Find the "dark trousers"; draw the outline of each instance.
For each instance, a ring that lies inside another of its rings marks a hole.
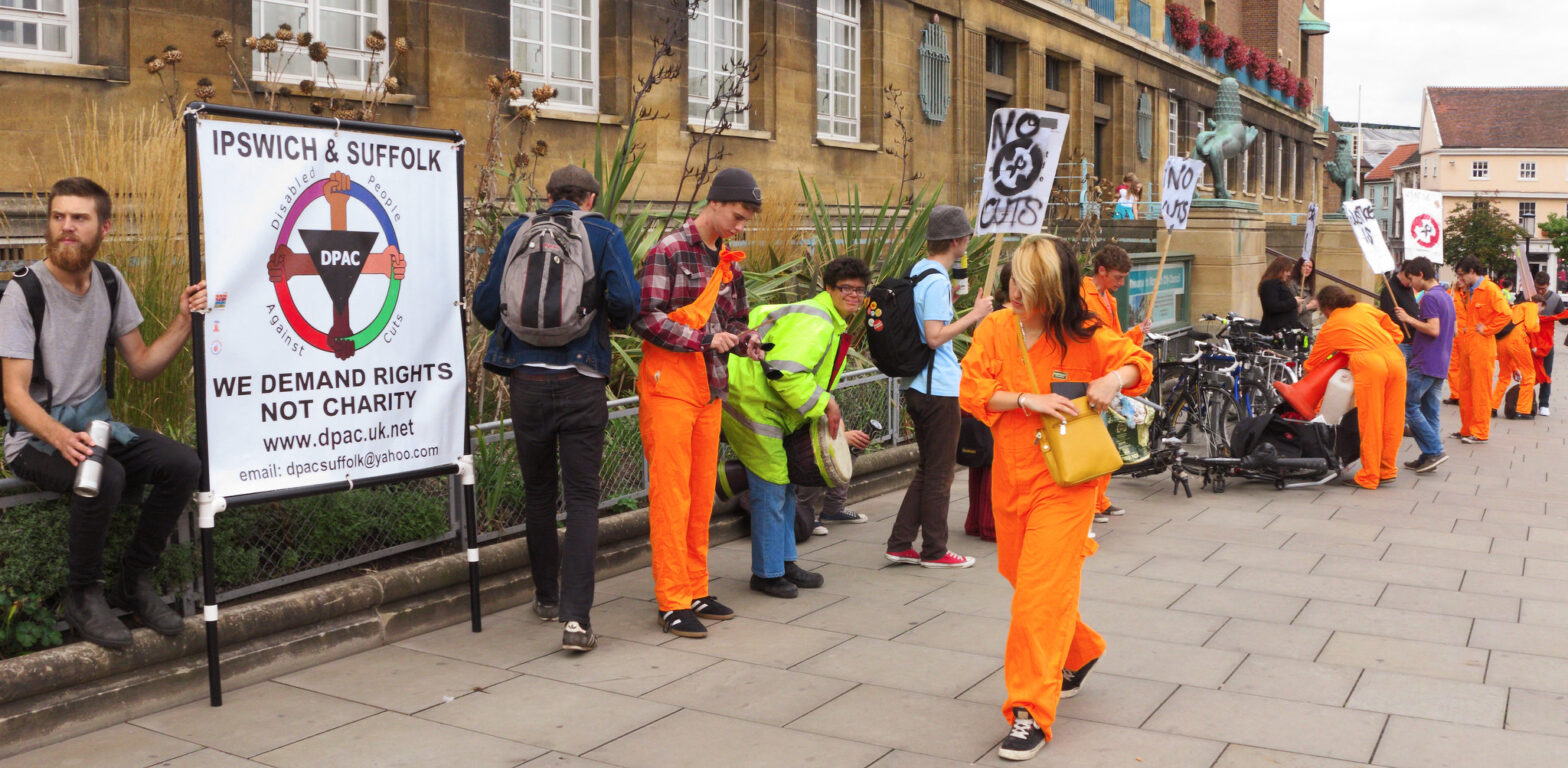
[[[1537,409],[1549,407],[1549,402],[1551,391],[1551,382],[1543,382],[1538,387],[1538,396]],[[1554,360],[1556,353],[1555,344],[1544,357],[1542,360],[1542,368],[1549,378],[1552,373]]]
[[[127,445],[112,442],[103,463],[99,494],[92,499],[74,495],[76,468],[57,453],[45,453],[28,444],[11,464],[15,474],[45,490],[65,495],[72,499],[68,522],[67,587],[82,588],[102,581],[105,543],[113,513],[129,480],[152,488],[141,505],[141,514],[134,534],[123,556],[123,566],[130,570],[150,570],[156,566],[168,540],[199,481],[201,465],[195,450],[151,430],[132,428],[138,438]]]
[[[527,542],[537,601],[560,604],[560,621],[577,621],[587,626],[594,593],[594,564],[597,546],[601,460],[608,415],[604,381],[569,371],[535,373],[520,368],[510,376],[511,413],[520,469],[525,486],[525,515]],[[559,490],[563,488],[566,519],[564,550],[555,525]]]
[[[888,553],[912,549],[917,532],[922,537],[921,558],[928,560],[940,559],[947,552],[948,532],[947,520],[951,488],[954,479],[961,410],[956,397],[931,396],[913,389],[905,389],[903,395],[906,409],[912,420],[920,456],[915,475],[902,502],[887,545]]]

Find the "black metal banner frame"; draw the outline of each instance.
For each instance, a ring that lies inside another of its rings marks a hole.
[[[456,462],[427,469],[388,474],[353,482],[340,481],[297,488],[241,495],[228,499],[215,497],[211,490],[206,417],[205,322],[192,322],[192,357],[197,449],[202,465],[197,497],[202,557],[203,604],[210,702],[213,707],[222,706],[222,685],[220,663],[213,528],[217,514],[229,507],[271,502],[424,478],[457,475],[464,486],[463,513],[468,567],[472,632],[482,631],[472,439],[466,404],[463,419],[463,454]],[[459,292],[464,284],[462,237],[464,214],[464,137],[459,131],[391,125],[212,104],[198,101],[186,106],[183,123],[186,146],[186,174],[189,268],[191,285],[203,279],[203,259],[199,159],[195,132],[199,118],[212,117],[445,141],[455,144],[459,256],[457,262]],[[466,301],[460,299],[456,306],[465,335],[467,324]]]

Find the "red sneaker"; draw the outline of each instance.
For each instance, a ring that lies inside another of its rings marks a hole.
[[[896,552],[887,552],[885,555],[886,559],[894,563],[905,564],[921,564],[919,553],[912,548]]]
[[[948,550],[941,558],[933,560],[921,560],[919,565],[929,568],[965,568],[973,566],[977,560],[973,557],[963,556]]]

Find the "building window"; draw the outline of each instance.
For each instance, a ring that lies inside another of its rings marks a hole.
[[[950,103],[950,76],[951,62],[945,30],[938,21],[933,21],[925,26],[920,51],[920,100],[923,113],[927,119],[937,123],[944,122]]]
[[[1193,113],[1194,119],[1189,129],[1188,135],[1184,137],[1183,143],[1190,156],[1195,153],[1196,136],[1205,129],[1206,117],[1206,110],[1201,106],[1193,105]],[[1212,185],[1213,181],[1212,174],[1208,169],[1207,163],[1205,163],[1202,183]]]
[[[1250,194],[1251,184],[1251,151],[1250,150],[1241,152],[1238,156],[1239,168],[1239,181],[1241,194],[1245,195]]]
[[[1282,198],[1292,197],[1296,186],[1295,180],[1296,168],[1296,146],[1294,141],[1287,139],[1284,143],[1289,151],[1286,155],[1283,169],[1286,179],[1282,186],[1280,194]]]
[[[1060,92],[1066,92],[1066,74],[1067,62],[1055,57],[1047,56],[1045,64],[1045,87],[1049,90]]]
[[[296,82],[305,79],[315,80],[319,85],[352,89],[363,84],[367,78],[382,73],[370,71],[385,64],[385,50],[376,53],[367,47],[366,39],[372,31],[387,31],[386,4],[380,0],[254,0],[252,18],[260,21],[254,28],[259,34],[276,32],[280,24],[288,24],[296,34],[310,31],[316,40],[327,44],[330,53],[328,61],[320,64],[313,62],[303,49],[292,50],[286,47],[279,55],[284,63],[282,77]],[[263,54],[253,53],[253,68],[257,73],[265,70]],[[0,0],[1,5],[19,0]]]
[[[1140,92],[1137,104],[1137,124],[1136,149],[1140,160],[1148,160],[1152,157],[1153,125],[1154,120],[1152,100],[1148,90]]]
[[[1173,97],[1167,96],[1167,107],[1168,157],[1180,157],[1179,141],[1180,135],[1180,102]]]
[[[1306,180],[1309,172],[1307,152],[1303,143],[1298,141],[1295,145],[1296,168],[1295,187],[1295,198],[1299,200],[1307,200],[1306,185]]]
[[[1471,178],[1478,180],[1484,180],[1489,178],[1489,161],[1472,161]]]
[[[1521,222],[1527,217],[1532,218],[1536,216],[1536,202],[1520,202],[1518,205],[1518,215]],[[1529,233],[1533,238],[1536,233]]]
[[[1008,42],[996,36],[987,35],[985,39],[985,65],[987,73],[1003,76],[1010,76],[1007,65],[1010,52],[1010,46]]]
[[[1284,137],[1277,135],[1274,142],[1273,165],[1273,176],[1275,183],[1275,197],[1284,198],[1286,193],[1285,174],[1283,162]]]
[[[747,111],[749,84],[746,78],[735,78],[735,72],[744,67],[748,57],[748,0],[703,0],[694,10],[690,20],[688,58],[688,95],[689,117],[694,122],[712,126],[724,120],[734,127],[743,129],[748,126]]]
[[[1537,164],[1534,162],[1519,162],[1519,180],[1526,181],[1534,181],[1537,177]]]
[[[859,0],[820,0],[817,7],[817,133],[819,137],[859,142],[860,112],[859,102],[860,78],[860,21]]]
[[[0,0],[0,57],[75,61],[78,17],[77,0]]]
[[[597,3],[590,0],[512,0],[512,66],[523,74],[525,93],[540,85],[548,84],[559,92],[548,104],[553,107],[588,112],[598,111],[598,36]],[[359,0],[371,4],[377,0]]]
[[[1094,81],[1094,97],[1096,103],[1109,105],[1114,97],[1116,82],[1118,78],[1113,74],[1096,73]]]
[[[1269,176],[1268,161],[1268,132],[1260,132],[1252,148],[1257,151],[1258,177],[1258,192],[1260,196],[1267,196]]]

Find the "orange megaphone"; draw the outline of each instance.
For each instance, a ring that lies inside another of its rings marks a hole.
[[[1330,356],[1327,360],[1294,384],[1287,384],[1283,382],[1274,382],[1273,386],[1289,406],[1306,419],[1312,419],[1317,415],[1327,387],[1334,374],[1348,365],[1348,355],[1340,353]]]

